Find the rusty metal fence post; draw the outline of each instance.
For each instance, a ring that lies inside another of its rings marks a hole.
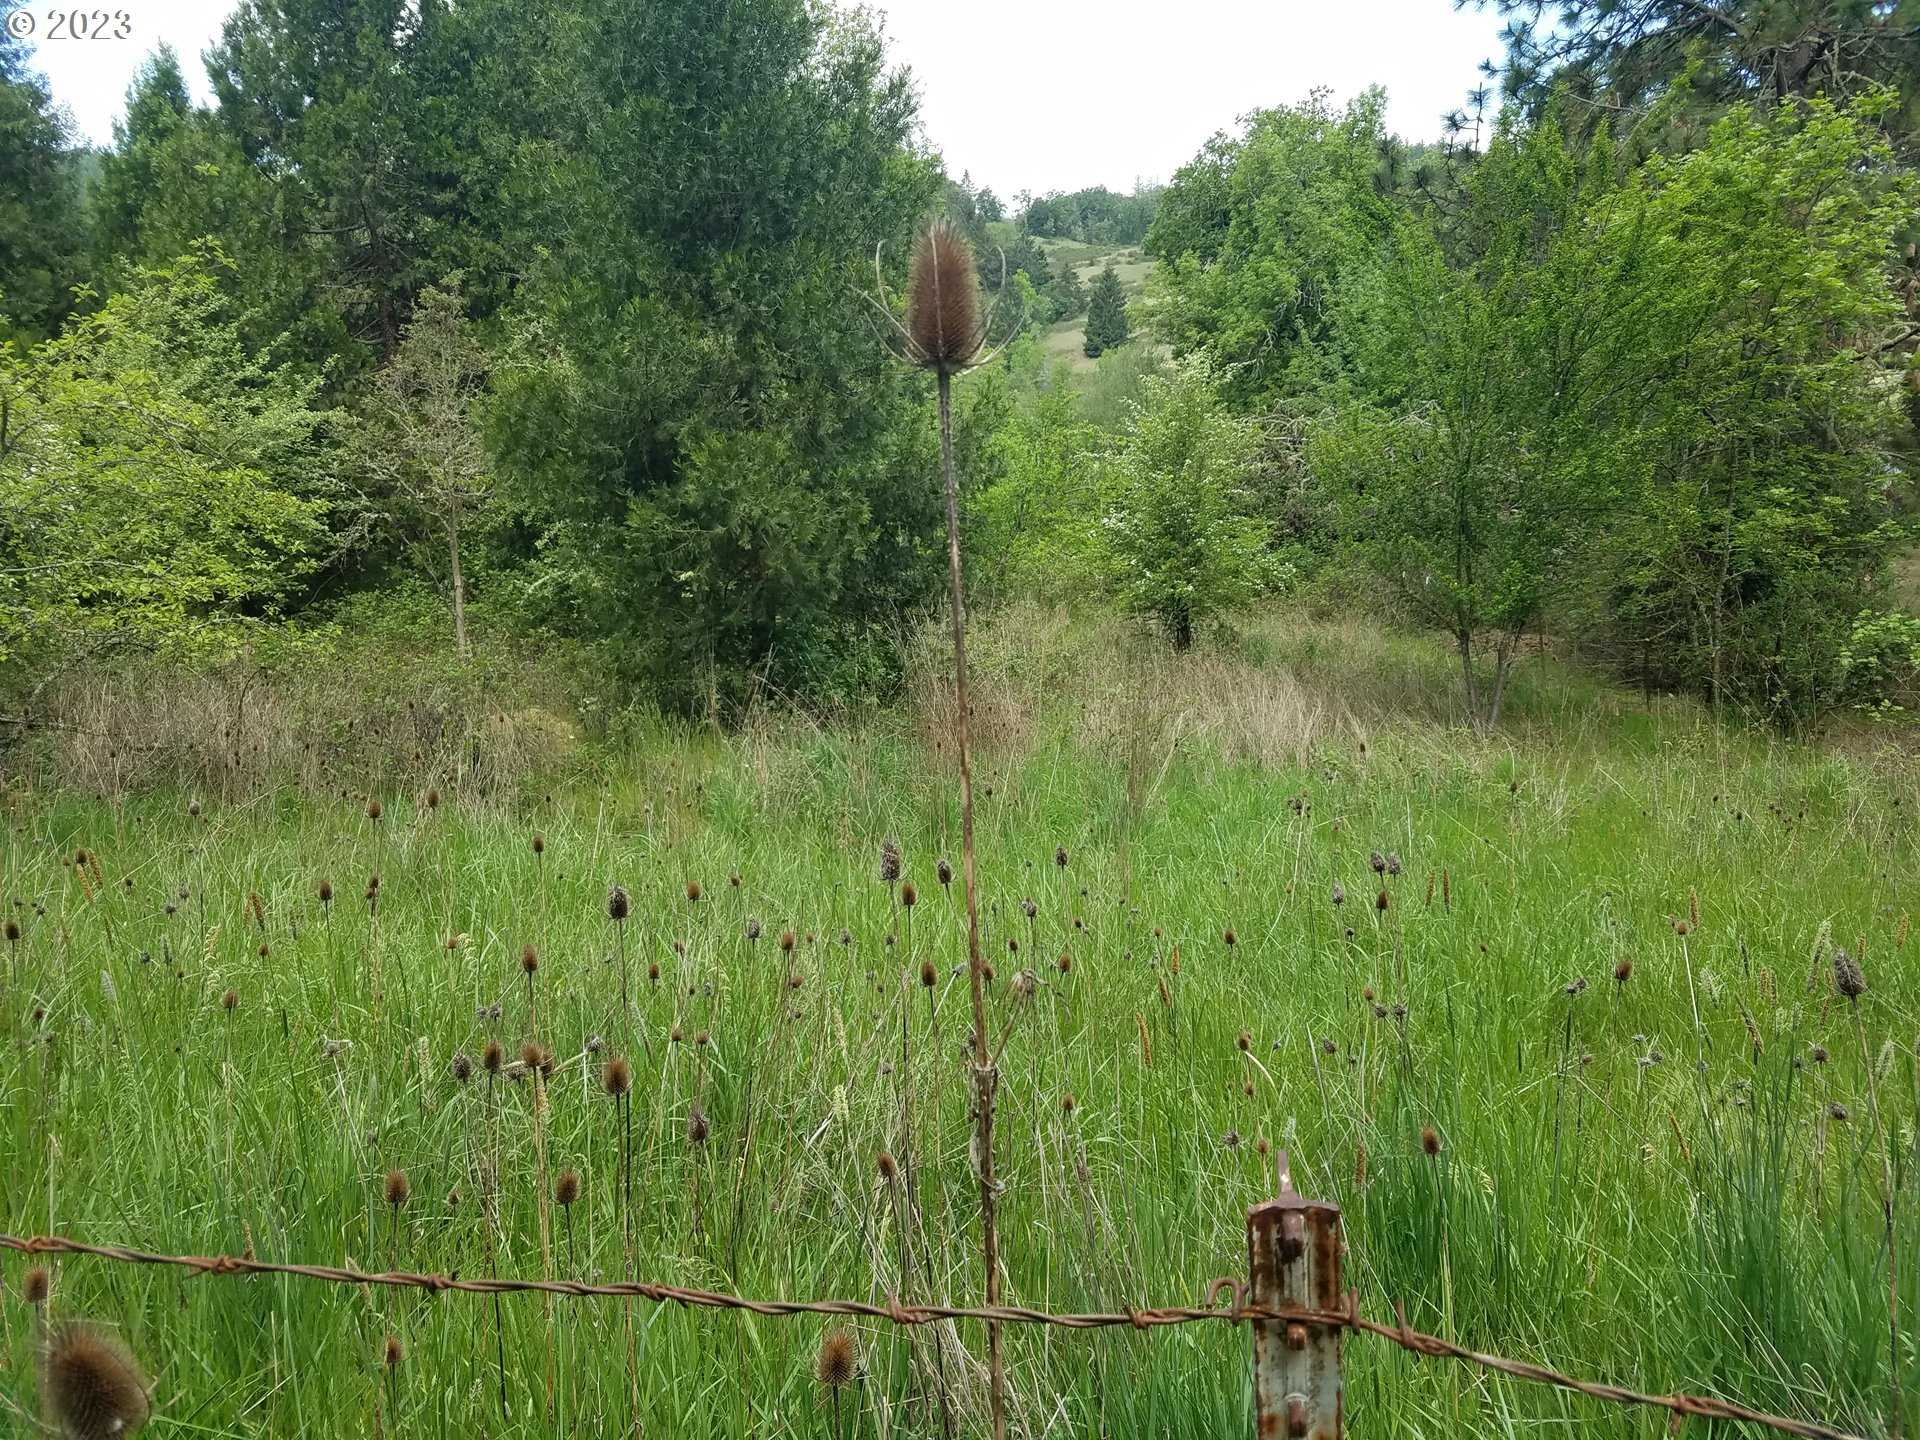
[[[1256,1309],[1298,1308],[1330,1313],[1342,1310],[1342,1218],[1338,1205],[1304,1199],[1294,1191],[1287,1154],[1278,1152],[1278,1197],[1248,1210],[1249,1304]],[[1297,1321],[1257,1320],[1252,1322],[1256,1440],[1293,1440],[1340,1440],[1343,1420],[1342,1327]]]

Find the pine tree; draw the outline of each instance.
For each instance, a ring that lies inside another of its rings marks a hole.
[[[73,308],[72,286],[81,278],[82,203],[75,151],[64,113],[55,107],[43,77],[30,68],[27,45],[0,33],[0,160],[0,316],[0,335],[6,333],[7,321],[29,335],[51,335]]]
[[[1125,309],[1125,297],[1115,269],[1109,263],[1092,286],[1089,300],[1084,349],[1087,356],[1096,358],[1104,351],[1125,343],[1129,337],[1129,328]]]
[[[1084,313],[1087,305],[1087,290],[1080,280],[1077,271],[1070,262],[1063,262],[1052,287],[1056,310],[1054,319],[1061,320],[1072,318]]]

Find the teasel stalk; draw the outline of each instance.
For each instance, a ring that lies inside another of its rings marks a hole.
[[[1903,1407],[1899,1358],[1899,1299],[1895,1217],[1896,1191],[1889,1153],[1889,1140],[1879,1102],[1877,1065],[1866,1036],[1860,1001],[1867,987],[1863,969],[1857,959],[1836,947],[1833,960],[1835,990],[1849,1005],[1858,1041],[1875,1125],[1875,1148],[1879,1151],[1883,1172],[1882,1208],[1887,1250],[1888,1279],[1890,1391],[1889,1434],[1896,1440],[1903,1434]]]
[[[980,943],[977,870],[974,838],[969,695],[965,638],[964,584],[957,488],[953,451],[951,390],[953,377],[979,362],[986,329],[977,315],[977,290],[972,257],[963,238],[947,224],[937,220],[921,235],[913,257],[905,325],[893,320],[906,360],[936,377],[942,479],[946,505],[954,670],[955,736],[960,786],[963,885],[968,923],[969,981],[973,1022],[973,1073],[976,1096],[975,1161],[979,1182],[986,1305],[997,1306],[1000,1294],[993,1146],[994,1102],[998,1076],[988,1050],[984,966]],[[1000,1323],[987,1323],[993,1440],[1004,1440],[1006,1424],[1004,1366]]]

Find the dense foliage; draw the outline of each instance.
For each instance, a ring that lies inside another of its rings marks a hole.
[[[942,170],[919,132],[913,87],[863,13],[803,0],[243,0],[206,58],[214,103],[200,107],[173,52],[149,57],[104,153],[80,151],[21,46],[0,41],[1,472],[12,599],[0,682],[25,691],[102,644],[194,653],[241,621],[313,626],[445,603],[431,640],[464,661],[491,636],[564,645],[614,692],[724,715],[761,694],[867,699],[898,683],[901,628],[936,597],[940,558],[926,385],[892,360],[885,315],[915,224],[943,212],[977,251],[994,363],[959,382],[957,441],[981,597],[1102,598],[1188,645],[1217,616],[1285,582],[1317,585],[1449,638],[1471,716],[1492,725],[1524,635],[1553,634],[1621,677],[1798,725],[1842,706],[1898,715],[1916,691],[1911,625],[1892,584],[1915,528],[1909,462],[1920,412],[1920,257],[1911,246],[1914,52],[1895,11],[1815,0],[1600,0],[1513,9],[1503,58],[1431,145],[1389,135],[1381,92],[1270,107],[1206,141],[1168,185],[1013,197]],[[125,392],[110,421],[89,419],[104,384]]]

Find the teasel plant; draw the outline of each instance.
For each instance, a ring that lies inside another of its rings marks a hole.
[[[895,317],[887,302],[879,249],[874,258],[879,295],[870,298],[888,326],[899,358],[935,376],[940,440],[941,475],[946,506],[954,675],[954,737],[959,772],[963,888],[967,915],[969,984],[973,1019],[973,1075],[975,1091],[975,1164],[979,1182],[986,1305],[997,1306],[1000,1295],[993,1146],[993,1117],[998,1075],[988,1048],[985,994],[985,963],[981,951],[973,809],[973,792],[962,550],[952,431],[952,383],[955,376],[994,357],[983,350],[993,317],[980,318],[974,259],[963,237],[945,221],[935,220],[919,237],[912,258],[904,321]],[[1005,1380],[1000,1323],[988,1322],[992,1435],[998,1440],[1005,1436]]]

